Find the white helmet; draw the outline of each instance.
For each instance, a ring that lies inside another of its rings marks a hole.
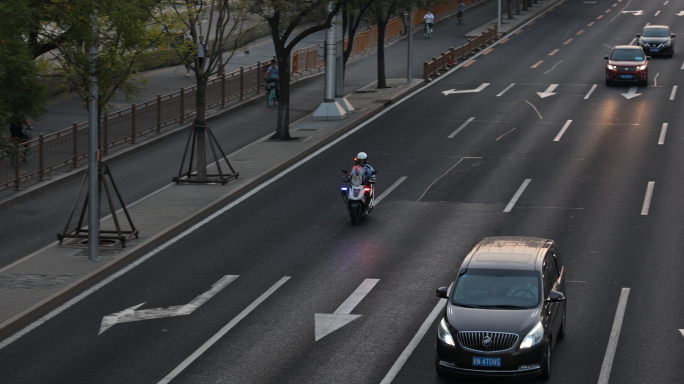
[[[361,160],[363,160],[363,164],[366,164],[367,162],[367,154],[364,152],[359,152],[356,157],[357,164],[361,162]]]

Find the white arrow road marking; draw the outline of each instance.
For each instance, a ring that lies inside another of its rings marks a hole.
[[[676,16],[684,16],[684,11],[681,11],[677,13]]]
[[[186,368],[196,360],[235,326],[278,289],[292,277],[286,276],[282,278],[234,318],[192,354],[166,376],[156,384],[167,384],[182,372]]]
[[[629,100],[630,99],[641,95],[640,93],[638,94],[636,93],[637,89],[637,87],[630,87],[629,91],[627,93],[623,93],[622,95]]]
[[[365,279],[361,284],[340,306],[333,314],[315,314],[315,341],[319,340],[327,335],[344,326],[361,316],[362,315],[351,315],[350,313],[377,283],[380,279]]]
[[[214,284],[210,290],[197,297],[188,304],[163,308],[148,309],[137,311],[138,308],[146,303],[142,303],[119,312],[103,317],[99,334],[101,334],[108,329],[118,323],[129,322],[169,317],[185,315],[189,315],[230,283],[236,279],[239,275],[227,275]]]
[[[503,212],[510,212],[528,185],[531,181],[531,179],[526,179],[519,188]]]
[[[623,11],[620,13],[631,13],[636,16],[639,16],[644,14],[643,10],[640,10],[636,11]]]
[[[487,87],[491,83],[482,83],[478,88],[469,90],[458,90],[453,89],[441,92],[446,96],[452,94],[472,93],[476,93],[481,91]]]
[[[598,384],[608,384],[614,357],[620,333],[626,307],[630,291],[630,288],[622,288],[621,294],[619,300],[607,348],[600,373]]]
[[[557,94],[553,92],[559,84],[552,84],[543,92],[537,92],[537,93],[541,98],[545,98]]]
[[[655,182],[654,181],[650,181],[647,186],[647,189],[642,207],[641,215],[648,215],[649,210],[653,192]]]
[[[684,329],[679,329],[679,330],[682,334],[683,337],[684,335]]]

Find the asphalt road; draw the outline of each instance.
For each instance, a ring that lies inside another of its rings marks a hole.
[[[416,95],[394,106],[358,131],[136,267],[0,352],[1,383],[54,382],[85,383],[158,382],[167,376],[174,383],[381,383],[441,383],[434,370],[436,287],[448,285],[473,242],[484,236],[517,235],[546,237],[558,240],[568,271],[568,334],[553,350],[551,383],[677,383],[684,377],[684,320],[681,246],[684,212],[681,200],[684,111],[679,107],[682,58],[652,58],[649,86],[636,89],[639,96],[628,98],[630,87],[605,87],[603,57],[615,44],[628,44],[646,23],[669,24],[677,35],[684,35],[684,26],[675,4],[647,1],[569,1]],[[359,149],[368,152],[370,162],[378,171],[377,208],[357,226],[351,226],[338,191],[341,173]],[[102,318],[145,303],[138,310],[185,305],[204,293],[225,276],[238,276],[189,315],[118,323],[102,331]],[[326,329],[315,317],[332,313],[362,315],[317,340],[316,332]],[[415,337],[415,346],[402,366],[395,365]],[[361,300],[353,294],[362,286],[368,287]],[[447,90],[463,91],[482,88],[477,92],[443,94]]]

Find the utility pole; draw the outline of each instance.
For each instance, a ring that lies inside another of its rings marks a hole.
[[[100,174],[98,167],[99,158],[98,153],[98,96],[96,70],[97,54],[97,36],[98,32],[97,21],[97,11],[95,8],[91,16],[93,39],[90,49],[90,88],[89,117],[88,160],[89,191],[88,200],[89,204],[88,213],[88,251],[90,261],[99,261],[99,206],[98,181]]]
[[[325,56],[325,75],[324,100],[313,115],[312,120],[343,120],[346,116],[346,111],[335,99],[336,59],[336,26],[334,20],[326,33]],[[333,7],[332,3],[328,3],[328,13],[332,12]]]

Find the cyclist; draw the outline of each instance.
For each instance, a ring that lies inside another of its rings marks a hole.
[[[271,60],[271,64],[267,70],[266,77],[263,79],[268,83],[273,82],[275,84],[276,100],[280,99],[279,98],[279,69],[275,59]]]
[[[465,9],[465,4],[464,6],[463,0],[460,0],[457,6],[457,17],[460,25],[461,21],[462,23],[463,17],[463,13]]]
[[[23,162],[28,160],[28,144],[25,143],[30,140],[31,140],[31,136],[25,131],[24,126],[28,129],[33,129],[28,121],[24,120],[26,119],[14,118],[10,124],[10,136],[12,141],[22,145],[21,153]]]
[[[424,17],[425,29],[425,36],[429,38],[432,32],[432,27],[434,20],[434,15],[428,10]]]

